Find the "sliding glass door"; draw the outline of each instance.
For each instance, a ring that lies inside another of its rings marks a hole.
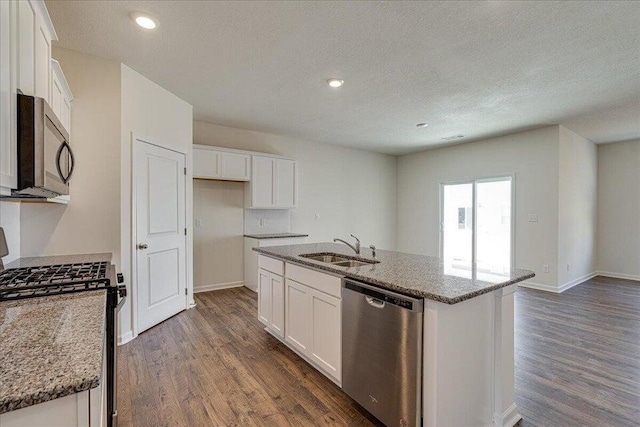
[[[477,274],[490,280],[490,276],[508,274],[512,265],[512,177],[499,177],[441,184],[441,233],[440,240],[441,256],[448,274],[471,277],[475,265]]]

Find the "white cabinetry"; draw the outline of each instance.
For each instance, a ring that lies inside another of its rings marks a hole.
[[[260,255],[259,260],[258,281],[259,286],[258,297],[258,315],[259,319],[272,333],[283,339],[285,327],[284,322],[284,289],[283,268],[283,262],[266,257]]]
[[[302,244],[306,243],[306,237],[295,237],[260,239],[245,237],[244,240],[244,286],[255,292],[258,290],[258,283],[256,282],[258,267],[258,254],[252,249],[256,247],[268,247],[285,245]]]
[[[70,88],[58,61],[52,59],[51,61],[52,73],[50,105],[53,111],[60,120],[69,134],[71,133],[70,123],[71,111],[71,105],[73,98]]]
[[[281,334],[279,328],[274,328],[273,314],[275,306],[280,311],[280,294],[274,296],[274,289],[280,289],[280,281],[276,287],[273,283],[274,271],[282,266],[273,267],[281,261],[259,255],[260,268],[258,273],[259,289],[259,318],[273,334],[284,339],[285,343],[340,386],[342,377],[341,336],[341,277],[338,277],[288,263],[284,265],[285,284],[284,289],[284,330]]]
[[[194,169],[193,177],[196,179],[209,179],[239,181],[248,181],[250,178],[251,170],[250,166],[251,162],[251,156],[245,153],[199,145],[194,145],[193,159]]]
[[[57,37],[44,2],[40,0],[2,0],[0,4],[0,178],[0,193],[9,194],[11,189],[17,188],[17,114],[16,95],[18,90],[23,94],[42,97],[51,105],[53,96],[65,97],[64,93],[53,93],[54,80],[64,87],[64,77],[54,77],[51,61],[51,44]],[[69,131],[70,115],[70,91],[67,91],[67,110],[55,111]]]
[[[297,164],[295,160],[263,156],[254,156],[252,158],[252,177],[246,197],[245,207],[260,209],[288,209],[295,208],[297,204]]]

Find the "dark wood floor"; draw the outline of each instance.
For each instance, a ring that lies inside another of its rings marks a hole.
[[[266,334],[256,318],[256,295],[242,287],[229,290],[196,294],[197,307],[182,313],[145,332],[133,341],[119,348],[119,417],[121,426],[250,426],[254,425],[297,426],[325,425],[368,426],[377,424],[336,386],[275,339]],[[516,296],[516,400],[524,420],[520,426],[640,426],[640,283],[598,277],[558,295],[521,288]]]

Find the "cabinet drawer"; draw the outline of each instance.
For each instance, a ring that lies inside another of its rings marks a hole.
[[[301,267],[294,264],[286,263],[286,277],[297,282],[301,283],[326,294],[341,298],[341,278],[327,274],[318,272],[305,267]]]
[[[284,262],[266,256],[260,255],[258,257],[258,262],[259,268],[266,270],[278,275],[283,276],[284,274]]]

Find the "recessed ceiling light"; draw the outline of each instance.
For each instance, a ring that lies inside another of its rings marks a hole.
[[[420,123],[416,125],[418,128],[423,128],[428,127],[428,123]]]
[[[145,29],[150,30],[156,29],[159,25],[156,19],[146,14],[139,12],[132,12],[130,15],[131,17],[137,25]]]
[[[331,78],[327,80],[327,84],[331,87],[334,88],[338,88],[342,86],[344,84],[344,80],[337,78]]]

